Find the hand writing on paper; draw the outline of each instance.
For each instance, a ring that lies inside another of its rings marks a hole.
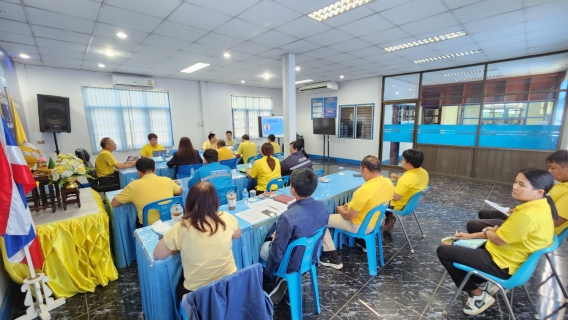
[[[456,232],[454,236],[457,239],[471,239],[473,238],[472,235],[466,232]]]

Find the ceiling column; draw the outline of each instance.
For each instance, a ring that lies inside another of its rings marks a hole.
[[[291,142],[296,140],[296,99],[295,76],[295,55],[290,53],[282,54],[282,75],[283,109],[284,123],[285,127],[284,134],[284,146],[283,150],[287,156],[289,153],[289,149],[288,147]]]

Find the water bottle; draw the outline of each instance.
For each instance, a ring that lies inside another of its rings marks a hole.
[[[190,170],[190,177],[192,178],[194,175],[195,171],[192,167]]]
[[[249,193],[247,189],[245,187],[242,193],[242,200],[247,200],[249,197]]]

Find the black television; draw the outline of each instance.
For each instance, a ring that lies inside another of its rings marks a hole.
[[[314,118],[313,121],[313,134],[330,135],[336,135],[336,123],[335,118]]]

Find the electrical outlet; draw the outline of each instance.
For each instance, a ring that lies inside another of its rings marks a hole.
[[[36,144],[45,144],[45,140],[40,140],[36,142],[38,143]]]

